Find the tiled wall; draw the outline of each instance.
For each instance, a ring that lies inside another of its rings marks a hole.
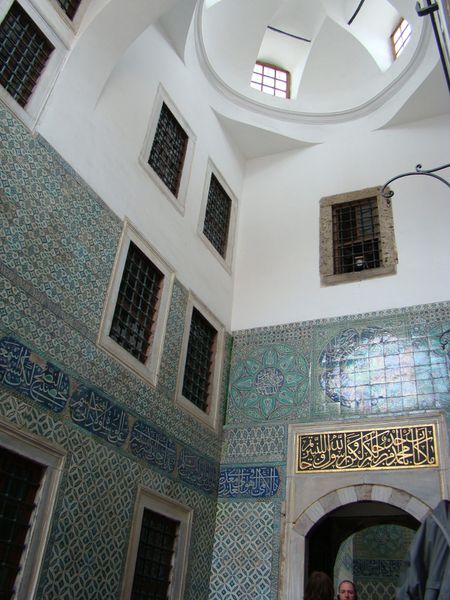
[[[289,423],[331,421],[397,414],[411,414],[430,409],[443,410],[450,414],[450,397],[448,388],[450,323],[449,303],[430,305],[236,332],[234,337],[219,489],[219,507],[214,549],[212,583],[213,598],[252,598],[276,600],[280,579],[280,526],[286,480],[287,428]],[[230,573],[240,572],[245,563],[245,575],[230,588],[222,572],[224,560]],[[265,585],[251,588],[251,581],[256,581],[259,574]],[[257,551],[249,542],[253,534],[258,541]],[[245,514],[245,521],[235,525],[239,514]],[[262,575],[270,572],[270,581]]]
[[[67,451],[66,467],[57,502],[37,597],[107,599],[119,597],[137,487],[140,483],[194,508],[194,515],[186,598],[207,599],[217,497],[221,435],[212,433],[175,405],[174,398],[188,293],[177,281],[174,285],[157,387],[151,387],[96,346],[102,309],[123,224],[41,138],[32,136],[7,110],[0,106],[1,171],[0,176],[0,232],[0,373],[1,393],[0,416],[19,427],[58,444]],[[222,407],[225,393],[227,368],[223,376]],[[227,338],[227,357],[231,340]]]

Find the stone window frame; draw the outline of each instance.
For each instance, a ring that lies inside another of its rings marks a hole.
[[[161,84],[159,86],[157,92],[149,125],[141,152],[139,156],[139,163],[159,189],[170,201],[179,212],[184,216],[186,198],[193,158],[196,139],[195,134],[181,114]],[[166,104],[172,114],[186,133],[188,138],[187,145],[182,168],[182,173],[179,187],[176,197],[166,185],[148,162],[159,121],[161,111],[163,104]]]
[[[237,214],[237,206],[238,202],[237,198],[224,178],[211,159],[209,159],[206,171],[200,216],[197,230],[198,234],[209,251],[213,254],[228,273],[232,272],[233,257],[235,242]],[[203,232],[210,185],[212,175],[214,175],[230,199],[231,201],[231,208],[229,221],[227,242],[225,256],[221,255]]]
[[[371,278],[396,274],[398,260],[395,237],[392,206],[390,200],[381,195],[382,186],[377,186],[346,193],[323,197],[320,201],[320,267],[321,285],[326,286],[365,280]],[[343,203],[364,200],[369,198],[376,198],[376,202],[380,231],[380,267],[347,273],[335,274],[334,269],[333,250],[333,206]]]
[[[21,567],[15,583],[15,598],[34,598],[36,591],[40,572],[48,541],[50,526],[58,491],[63,474],[66,457],[66,452],[61,448],[26,431],[22,428],[18,428],[1,418],[0,423],[0,446],[37,463],[46,468],[36,499],[36,505],[30,520],[30,528],[26,538],[26,545],[22,555],[20,563]]]
[[[221,384],[224,358],[225,334],[225,328],[200,300],[190,291],[187,305],[178,373],[176,396],[176,404],[207,427],[217,433],[219,416]],[[183,394],[183,384],[192,314],[194,308],[214,327],[217,333],[214,350],[213,363],[213,369],[211,379],[211,389],[208,400],[208,408],[206,412],[203,411],[187,398]]]
[[[156,387],[161,358],[175,275],[174,270],[149,243],[133,224],[126,218],[121,236],[104,305],[97,342],[98,346],[104,350],[114,358],[152,385]],[[130,242],[134,243],[163,274],[163,280],[161,293],[157,310],[156,323],[152,337],[148,358],[145,364],[141,362],[109,336],[123,273],[128,253]]]
[[[38,120],[52,90],[58,74],[63,64],[66,55],[74,39],[75,34],[88,7],[88,3],[83,0],[72,22],[68,19],[56,1],[52,0],[41,2],[38,6],[31,0],[0,0],[0,23],[4,18],[13,3],[17,2],[29,16],[54,48],[39,78],[31,96],[24,108],[0,85],[0,98],[7,106],[29,129],[34,130]]]
[[[173,568],[170,587],[169,586],[168,600],[183,600],[188,560],[188,555],[191,535],[193,516],[193,509],[179,502],[139,484],[137,491],[136,499],[132,523],[121,596],[125,600],[130,600],[133,583],[135,567],[141,530],[142,518],[145,508],[179,522],[176,544],[173,556]]]

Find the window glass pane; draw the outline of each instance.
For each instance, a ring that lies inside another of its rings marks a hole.
[[[262,73],[263,69],[263,66],[259,64],[255,64],[254,71],[254,72],[258,73]]]
[[[264,75],[270,76],[271,77],[275,77],[275,70],[272,68],[268,67],[264,67]]]
[[[275,96],[279,97],[286,98],[286,91],[276,90],[275,92]]]
[[[276,73],[277,78],[283,81],[287,81],[287,73],[282,71],[277,71],[277,75]]]
[[[280,90],[284,90],[285,91],[287,87],[287,84],[285,82],[277,81],[276,80],[275,87]]]
[[[257,73],[253,74],[252,81],[253,82],[261,83],[262,81],[262,76],[259,74],[255,74]]]
[[[271,87],[263,86],[262,91],[269,94],[273,95],[274,93],[274,89]]]

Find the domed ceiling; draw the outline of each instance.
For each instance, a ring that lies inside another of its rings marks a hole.
[[[424,36],[424,21],[415,14],[414,2],[407,0],[204,0],[201,16],[200,34],[206,59],[214,75],[230,90],[254,103],[307,115],[336,115],[351,112],[369,104],[404,81],[412,72],[411,66],[417,58]],[[249,87],[255,61],[272,64],[289,71],[291,79],[290,99],[278,98]],[[394,61],[390,36],[403,17],[410,23],[412,31],[410,40],[399,57]]]

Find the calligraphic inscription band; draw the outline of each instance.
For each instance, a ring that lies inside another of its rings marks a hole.
[[[421,425],[323,433],[297,434],[297,457],[296,472],[332,472],[373,469],[390,469],[403,468],[434,467],[438,466],[438,457],[436,431],[433,424]]]
[[[267,466],[254,466],[250,467],[230,467],[222,468],[220,472],[219,483],[219,497],[226,498],[266,498],[274,496],[279,489],[280,479],[279,473],[277,467]]]

